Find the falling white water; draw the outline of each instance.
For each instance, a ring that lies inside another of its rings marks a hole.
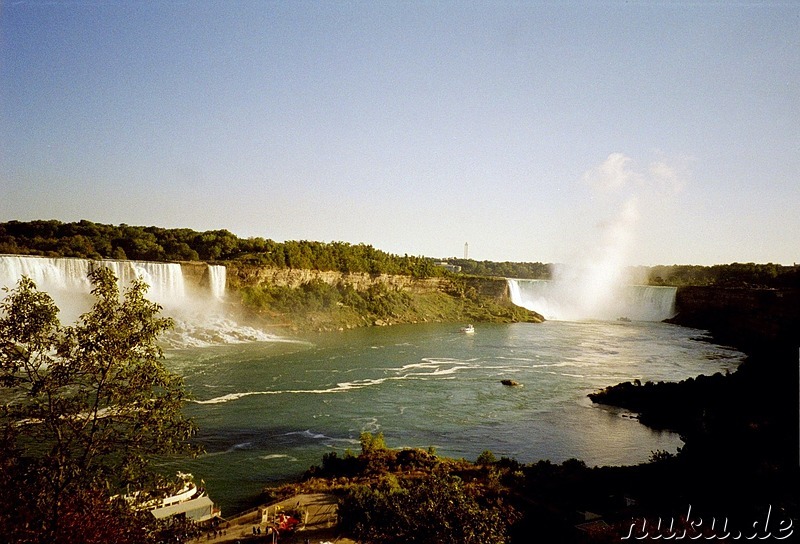
[[[186,302],[187,296],[185,284],[180,264],[174,263],[160,263],[136,261],[98,261],[99,265],[109,268],[115,273],[122,288],[130,284],[136,279],[144,281],[148,286],[148,298],[166,307],[178,307]]]
[[[124,289],[138,278],[149,286],[146,297],[162,306],[163,314],[173,318],[176,327],[162,336],[162,341],[170,347],[196,347],[232,343],[276,340],[274,336],[252,327],[244,326],[229,316],[224,304],[226,276],[225,266],[208,265],[208,286],[200,289],[187,286],[181,265],[176,263],[159,263],[139,261],[119,261],[103,260],[93,262],[97,265],[110,268],[117,277],[120,288]],[[70,258],[53,258],[11,255],[0,255],[0,286],[13,290],[22,276],[30,277],[40,291],[48,292],[60,310],[59,316],[62,323],[73,323],[90,308],[94,300],[90,293],[92,287],[88,277],[92,261]],[[0,299],[6,295],[0,292]]]
[[[91,300],[89,296],[91,285],[88,276],[92,263],[111,269],[117,278],[120,288],[124,289],[137,279],[141,279],[149,286],[147,297],[165,307],[178,307],[186,301],[187,297],[180,264],[130,261],[90,261],[85,259],[36,257],[12,255],[2,255],[0,259],[0,287],[14,288],[23,275],[31,278],[39,290],[47,292],[53,297],[64,316],[71,320],[88,309]]]
[[[28,276],[38,285],[57,291],[68,290],[79,290],[89,285],[87,278],[88,269],[87,261],[79,259],[60,259],[8,255],[0,257],[0,287],[13,287],[23,275]]]
[[[594,297],[588,301],[582,298],[586,293],[580,289],[571,288],[564,282],[541,280],[507,279],[512,303],[540,313],[548,320],[561,321],[574,321],[590,319],[604,320],[627,319],[634,321],[661,321],[675,316],[675,302],[676,288],[639,285],[627,285],[613,288],[612,297]],[[597,303],[598,299],[605,301],[602,305]]]
[[[208,270],[211,293],[215,299],[221,300],[225,297],[226,279],[226,270],[225,266],[217,265],[209,265]]]

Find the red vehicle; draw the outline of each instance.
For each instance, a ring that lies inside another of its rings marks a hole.
[[[291,516],[288,516],[284,514],[279,514],[277,519],[278,523],[278,527],[277,527],[279,531],[291,531],[295,529],[300,522],[301,521]]]

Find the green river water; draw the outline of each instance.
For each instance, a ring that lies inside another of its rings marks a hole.
[[[188,471],[204,481],[211,497],[228,515],[246,506],[263,486],[295,478],[329,451],[359,451],[359,433],[383,431],[389,447],[435,447],[440,455],[473,460],[485,449],[527,463],[543,459],[559,462],[575,457],[591,465],[633,464],[647,460],[653,450],[675,451],[682,444],[676,433],[651,431],[619,410],[591,404],[588,392],[623,381],[671,380],[735,369],[744,355],[703,340],[703,332],[658,322],[550,321],[541,324],[477,325],[474,336],[461,333],[457,324],[425,324],[367,328],[283,341],[259,342],[167,351],[167,367],[183,375],[194,399],[186,408],[200,428],[198,439],[207,452],[196,459],[170,463],[162,468]],[[499,382],[507,378],[520,382],[522,387],[506,387]]]

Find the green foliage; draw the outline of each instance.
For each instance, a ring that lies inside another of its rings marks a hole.
[[[486,466],[496,464],[497,460],[493,452],[489,450],[484,450],[478,457],[475,464]]]
[[[580,472],[586,470],[586,466],[585,462],[579,459],[574,458],[570,458],[563,462],[561,466],[567,472]]]
[[[800,287],[800,266],[786,266],[770,263],[765,264],[747,263],[734,263],[730,264],[708,266],[686,265],[658,266],[650,267],[648,271],[648,280],[650,284],[655,285],[686,286],[690,285],[699,286],[748,287],[766,287],[770,288],[791,287]]]
[[[476,289],[469,288],[470,296],[460,297],[448,285],[452,282],[466,287],[466,282],[448,279],[436,281],[434,286],[424,285],[422,289],[394,287],[379,281],[357,290],[353,283],[341,281],[331,285],[320,280],[312,280],[295,287],[268,284],[243,286],[238,289],[243,307],[262,318],[304,330],[331,330],[378,324],[429,322],[542,322],[541,316],[491,295],[479,294]],[[480,280],[497,282],[503,280]]]
[[[396,456],[396,469],[404,471],[425,470],[429,470],[439,464],[439,460],[433,448],[429,448],[425,450],[414,448],[407,448],[399,451]]]
[[[461,479],[443,472],[435,471],[417,480],[390,480],[374,487],[356,486],[345,498],[339,508],[342,527],[360,540],[371,542],[396,543],[434,543],[439,544],[500,543],[505,542],[507,527],[499,508],[482,504],[467,491]]]
[[[3,461],[0,465],[0,494],[24,505],[29,526],[45,538],[59,533],[70,518],[69,505],[79,498],[90,500],[99,489],[117,494],[127,489],[148,489],[156,478],[147,465],[151,456],[188,452],[187,440],[193,432],[193,426],[180,412],[186,396],[181,378],[167,371],[161,362],[163,355],[157,343],[158,335],[172,325],[171,320],[159,317],[160,307],[145,299],[146,284],[136,281],[121,298],[113,272],[103,266],[89,272],[96,304],[74,326],[62,327],[57,320],[58,310],[49,296],[37,290],[35,284],[25,276],[0,304],[0,431],[4,438]]]
[[[289,241],[281,243],[259,237],[241,238],[226,230],[198,232],[190,229],[166,229],[153,226],[105,225],[83,220],[76,223],[64,223],[53,220],[38,220],[29,222],[11,221],[0,224],[0,253],[67,257],[181,261],[185,260],[236,261],[274,268],[309,269],[347,273],[395,274],[419,277],[452,276],[430,258],[392,255],[365,244],[351,244],[343,242]],[[651,285],[701,285],[779,287],[800,287],[800,266],[784,266],[775,264],[733,263],[724,265],[704,266],[686,265],[656,266],[643,269]],[[468,275],[536,279],[551,279],[551,265],[539,262],[496,262],[465,259],[447,259],[448,264],[460,266],[462,274]]]
[[[313,466],[305,473],[304,478],[317,477],[326,477],[330,478],[345,477],[353,477],[358,475],[383,476],[396,471],[406,471],[429,470],[439,464],[439,459],[430,449],[426,451],[421,449],[411,448],[396,450],[387,447],[382,432],[375,435],[365,432],[360,435],[362,451],[356,458],[348,449],[341,458],[335,451],[323,455],[321,466]]]
[[[767,287],[771,288],[790,287],[800,287],[800,265],[787,266],[771,263],[762,264],[750,263],[732,263],[709,266],[691,265],[680,265],[641,267],[635,272],[645,274],[650,285],[685,286],[690,285],[703,286],[712,285],[730,287]],[[552,273],[550,264],[540,263],[475,261],[467,259],[447,259],[448,264],[460,266],[462,274],[482,276],[492,276],[528,279],[551,279]]]
[[[351,452],[346,451],[343,457],[339,457],[337,452],[333,451],[323,455],[321,467],[313,467],[307,476],[320,475],[335,477],[336,476],[355,476],[361,469],[361,463],[358,457],[354,456]]]
[[[298,288],[268,284],[260,286],[246,286],[240,290],[243,303],[249,308],[268,308],[272,311],[283,313],[303,313],[329,309],[341,301],[346,293],[346,289],[341,289],[337,286],[332,286],[320,280],[314,280],[303,284]]]
[[[174,229],[121,225],[117,226],[98,224],[83,220],[77,223],[63,223],[58,221],[0,222],[0,253],[40,255],[54,257],[106,258],[161,261],[202,260],[206,261],[233,260],[275,268],[310,269],[348,273],[353,272],[373,274],[398,274],[419,277],[428,277],[443,274],[443,269],[435,267],[431,258],[391,255],[365,244],[354,245],[343,242],[288,241],[281,243],[259,237],[243,239],[226,230],[198,232],[190,229]]]
[[[538,262],[504,262],[478,261],[467,259],[448,259],[447,263],[461,267],[461,273],[465,274],[481,276],[492,276],[512,278],[531,279],[551,279],[551,265]]]
[[[291,314],[293,319],[313,316],[317,313],[326,313],[350,310],[351,314],[359,319],[366,317],[370,320],[397,318],[411,310],[412,298],[410,294],[402,290],[392,288],[380,283],[372,285],[367,289],[360,291],[355,289],[352,284],[343,282],[332,285],[318,279],[306,282],[297,287],[281,286],[269,284],[242,287],[239,291],[243,305],[258,314]]]
[[[362,432],[360,435],[360,442],[362,450],[362,455],[367,456],[373,455],[381,452],[387,449],[384,437],[382,432],[380,432],[375,435],[369,432]]]
[[[383,433],[380,432],[374,435],[368,432],[362,432],[360,436],[360,440],[362,452],[359,456],[359,463],[361,471],[366,474],[385,474],[392,471],[396,468],[398,452],[387,448],[384,438]]]

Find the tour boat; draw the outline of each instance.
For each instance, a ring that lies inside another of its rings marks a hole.
[[[472,324],[468,324],[460,329],[463,333],[471,334],[475,332],[475,330]]]
[[[203,488],[198,488],[191,474],[178,472],[178,476],[183,482],[182,488],[173,494],[149,504],[149,509],[153,516],[160,519],[176,516],[183,516],[197,523],[207,521],[213,518],[221,516],[221,512],[210,499]]]

